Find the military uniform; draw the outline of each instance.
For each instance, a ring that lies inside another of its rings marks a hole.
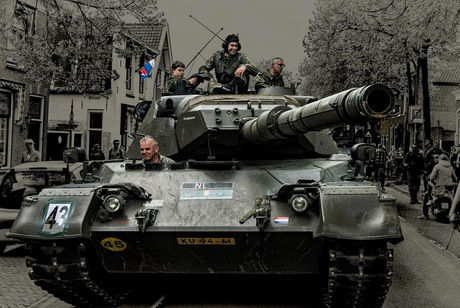
[[[258,69],[246,55],[239,53],[233,56],[226,56],[224,51],[218,51],[212,55],[212,56],[204,65],[200,67],[199,72],[200,75],[206,75],[205,80],[209,80],[214,77],[209,71],[215,69],[216,81],[229,90],[232,90],[234,86],[238,86],[238,93],[243,93],[247,92],[249,84],[249,75],[256,76]],[[235,70],[242,65],[246,66],[247,70],[241,77],[242,81],[242,84],[238,84],[235,79]]]
[[[284,87],[284,83],[283,78],[281,74],[271,74],[270,69],[265,70],[267,71],[260,72],[256,75],[255,80],[255,90],[258,92],[260,89],[272,86]]]
[[[210,80],[214,76],[209,72],[214,69],[216,81],[228,92],[234,92],[235,90],[239,93],[245,93],[248,91],[249,83],[249,75],[256,76],[259,71],[257,67],[246,55],[239,52],[241,48],[238,36],[231,34],[225,40],[222,44],[223,50],[214,53],[199,70],[199,75],[203,77],[206,80]],[[231,56],[228,52],[228,47],[230,43],[238,43],[238,52]],[[240,66],[245,66],[246,70],[242,76],[237,76],[240,78],[235,78],[235,72]]]
[[[186,84],[186,88],[184,89],[186,93],[193,93],[196,87],[199,83],[203,82],[203,78],[199,76],[197,75],[199,74],[194,74],[191,78],[197,78],[197,82],[196,85],[192,85],[188,79],[184,79],[173,76],[169,76],[166,82],[166,87],[167,91],[171,93],[175,93],[176,91],[177,85],[179,81],[184,80]]]

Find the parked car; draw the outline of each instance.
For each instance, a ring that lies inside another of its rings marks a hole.
[[[18,243],[19,241],[5,237],[7,232],[11,227],[22,204],[24,198],[35,198],[43,188],[73,182],[82,181],[85,174],[83,169],[90,164],[83,162],[85,153],[78,157],[74,157],[69,159],[66,157],[67,149],[64,153],[64,161],[47,161],[23,163],[12,168],[7,172],[0,176],[0,253],[3,253],[7,245]]]

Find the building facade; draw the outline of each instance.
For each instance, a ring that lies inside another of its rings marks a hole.
[[[123,147],[127,148],[132,140],[128,136],[133,132],[135,123],[133,111],[137,103],[145,100],[152,101],[160,97],[171,68],[172,58],[171,42],[167,22],[152,26],[143,24],[128,24],[123,34],[127,42],[136,42],[146,47],[144,54],[151,56],[157,55],[150,77],[142,80],[138,73],[142,55],[127,57],[120,57],[113,48],[111,68],[121,77],[110,82],[110,90],[108,95],[102,96],[92,92],[62,91],[51,82],[49,86],[40,86],[26,82],[24,65],[12,57],[14,45],[12,38],[35,34],[35,29],[43,29],[47,19],[40,1],[32,0],[3,0],[0,12],[0,40],[7,43],[0,48],[0,169],[5,171],[21,162],[21,154],[25,150],[24,139],[34,139],[36,149],[41,152],[41,160],[61,160],[63,150],[68,147],[76,146],[83,147],[89,152],[96,143],[100,144],[106,157],[114,139],[119,139]],[[119,48],[124,46],[113,46]]]
[[[128,25],[129,36],[132,40],[139,41],[148,48],[147,52],[154,55],[159,54],[155,59],[155,64],[151,72],[151,76],[143,80],[138,72],[141,59],[141,54],[137,57],[120,57],[113,52],[112,69],[118,73],[120,78],[111,81],[110,88],[110,94],[106,97],[89,94],[82,94],[78,92],[62,92],[52,88],[49,95],[49,118],[47,136],[47,154],[46,158],[51,160],[62,159],[62,151],[67,147],[75,146],[82,147],[89,153],[95,144],[100,144],[103,153],[108,157],[108,153],[113,144],[113,140],[117,139],[121,141],[121,146],[127,149],[132,141],[129,137],[134,131],[135,120],[133,111],[136,104],[142,101],[153,101],[161,96],[172,64],[172,51],[168,25],[166,22],[153,27],[143,24],[132,24]]]
[[[13,44],[14,38],[29,34],[33,34],[38,25],[43,24],[45,20],[44,14],[40,13],[40,7],[36,6],[35,1],[2,0],[2,10],[0,10],[0,41],[4,42],[0,48],[0,170],[7,170],[11,167],[21,163],[21,153],[25,150],[24,139],[33,139],[37,150],[43,155],[44,134],[46,129],[48,100],[47,95],[47,87],[42,87],[24,82],[26,72],[22,63],[18,62],[12,55]]]

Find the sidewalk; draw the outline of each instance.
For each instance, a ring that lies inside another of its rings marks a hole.
[[[430,218],[429,220],[417,219],[418,216],[422,215],[422,205],[424,190],[423,184],[421,184],[421,188],[418,194],[418,199],[421,204],[410,204],[410,197],[407,184],[395,184],[394,181],[387,181],[385,187],[385,191],[396,198],[400,218],[416,229],[420,233],[433,242],[442,249],[446,250],[453,255],[460,259],[460,232],[453,229],[453,225],[448,222],[443,222],[437,221],[433,215],[429,214]]]

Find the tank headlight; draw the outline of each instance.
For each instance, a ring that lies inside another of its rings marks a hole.
[[[125,201],[121,196],[115,195],[110,195],[106,197],[103,204],[105,208],[108,212],[113,213],[120,211],[123,207],[125,203]]]
[[[289,201],[289,203],[291,207],[294,211],[298,213],[302,213],[306,211],[307,210],[309,205],[309,201],[306,195],[300,194],[294,194]]]

